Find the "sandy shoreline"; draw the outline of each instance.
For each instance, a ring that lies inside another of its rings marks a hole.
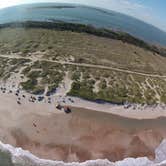
[[[59,90],[54,96],[46,97],[41,101],[36,100],[33,102],[30,100],[32,95],[25,93],[27,92],[21,91],[17,92],[18,88],[16,87],[12,89],[10,85],[1,85],[6,90],[0,90],[0,140],[4,143],[10,144],[17,147],[22,147],[24,150],[28,150],[37,156],[46,159],[59,160],[67,162],[76,161],[80,162],[93,159],[103,159],[107,158],[111,161],[121,160],[127,157],[134,157],[147,156],[152,160],[154,157],[154,150],[166,136],[166,131],[165,127],[166,123],[165,116],[166,118],[166,113],[165,109],[150,110],[148,106],[142,110],[137,109],[133,110],[132,108],[124,109],[124,106],[113,105],[107,103],[103,104],[99,104],[81,99],[72,97],[65,97],[63,89]],[[56,106],[59,102],[72,108],[72,114],[67,114],[62,111],[56,109]],[[163,118],[156,119],[156,118],[162,116]]]

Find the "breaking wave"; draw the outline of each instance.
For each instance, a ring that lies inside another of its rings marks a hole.
[[[166,140],[163,140],[163,141],[156,150],[155,152],[156,156],[154,161],[150,161],[147,157],[135,158],[127,158],[121,161],[113,162],[108,161],[107,159],[103,160],[91,160],[81,163],[76,162],[70,163],[65,163],[62,161],[57,161],[47,160],[41,159],[35,156],[31,153],[20,148],[16,148],[8,144],[2,144],[4,143],[0,142],[0,166],[166,166]]]

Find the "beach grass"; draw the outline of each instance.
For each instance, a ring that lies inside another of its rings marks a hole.
[[[128,73],[112,70],[88,67],[78,66],[67,64],[56,63],[56,61],[61,62],[72,62],[72,63],[100,65],[138,72],[162,75],[166,74],[166,58],[153,52],[137,46],[117,40],[92,35],[85,33],[72,32],[64,30],[64,31],[36,28],[5,28],[0,30],[0,53],[10,55],[8,58],[1,57],[0,66],[0,73],[1,79],[7,80],[14,73],[16,73],[21,70],[21,75],[25,78],[20,84],[23,89],[33,94],[39,94],[44,93],[45,88],[48,87],[48,93],[54,93],[63,80],[66,72],[70,72],[70,78],[73,82],[71,86],[71,90],[67,93],[70,95],[80,97],[91,100],[102,100],[120,104],[126,103],[124,102],[147,104],[166,103],[166,98],[165,94],[166,90],[166,80],[163,78],[158,78],[136,74]],[[21,55],[22,59],[10,58],[10,56],[14,56],[17,54]],[[36,55],[40,55],[37,59],[33,59]],[[28,60],[29,56],[32,60]]]

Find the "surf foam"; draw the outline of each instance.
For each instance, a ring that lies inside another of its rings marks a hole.
[[[108,159],[102,160],[101,159],[95,160],[90,160],[82,163],[74,162],[70,163],[66,163],[62,161],[56,161],[41,159],[37,157],[28,151],[26,151],[21,148],[16,148],[8,144],[5,144],[0,141],[0,151],[2,152],[9,153],[14,166],[18,165],[23,166],[166,166],[166,140],[163,140],[162,142],[156,150],[155,152],[156,156],[155,160],[154,161],[150,161],[147,157],[133,158],[127,158],[121,161],[113,162],[106,160]]]

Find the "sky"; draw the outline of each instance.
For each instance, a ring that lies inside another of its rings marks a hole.
[[[132,16],[149,23],[165,31],[166,31],[166,20],[165,22],[166,14],[166,0],[0,0],[0,8],[3,8],[11,6],[16,5],[27,3],[49,2],[69,3],[75,3],[87,5],[91,6],[104,8],[112,10],[126,14]]]

